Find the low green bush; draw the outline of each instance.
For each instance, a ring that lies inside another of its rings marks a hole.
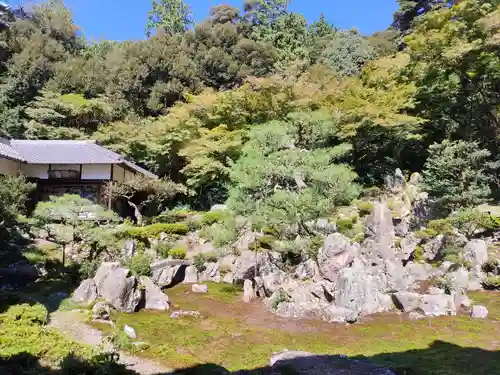
[[[131,258],[128,264],[126,265],[134,276],[151,276],[151,263],[152,259],[146,254],[142,252],[139,252]]]
[[[316,261],[317,261],[319,250],[323,247],[324,243],[324,238],[320,236],[314,236],[309,239],[307,244],[307,248],[306,255],[308,259],[312,259]]]
[[[153,224],[160,223],[172,224],[182,222],[188,220],[189,218],[198,214],[198,212],[184,209],[180,209],[176,210],[173,210],[165,212],[153,218],[151,221]]]
[[[168,255],[173,259],[185,259],[187,254],[187,250],[181,247],[177,247],[169,250]]]
[[[131,238],[139,240],[144,241],[150,238],[159,238],[160,234],[164,233],[172,235],[184,235],[189,232],[189,228],[187,224],[181,223],[169,224],[161,223],[158,223],[147,226],[141,227],[129,227],[124,230],[124,237]]]
[[[497,259],[490,259],[482,265],[482,270],[486,273],[491,273],[496,275],[500,274],[500,261]]]
[[[10,324],[23,326],[44,325],[47,323],[47,309],[42,305],[38,303],[33,305],[27,304],[22,304],[11,306],[3,316],[0,316],[1,321]]]
[[[360,201],[357,203],[357,207],[361,216],[365,216],[371,214],[374,209],[374,204],[369,201]]]
[[[169,254],[169,252],[173,247],[174,246],[170,243],[166,242],[162,242],[156,247],[156,251],[157,255],[164,259],[168,258]]]
[[[224,221],[228,214],[226,211],[210,211],[205,213],[204,213],[201,218],[201,222],[203,226],[210,226],[215,223],[219,223]]]
[[[483,287],[488,290],[500,290],[500,276],[491,276],[486,278],[482,281],[482,283]]]
[[[433,220],[428,223],[427,228],[434,231],[438,234],[440,234],[449,235],[453,233],[453,228],[452,224],[449,220],[445,219],[439,219],[437,220]]]
[[[429,228],[425,228],[415,232],[415,235],[419,238],[423,240],[429,240],[437,236],[438,234],[436,231],[436,230]]]
[[[344,234],[350,230],[353,229],[354,223],[352,219],[347,219],[341,218],[343,219],[337,219],[336,224],[338,232]]]
[[[411,257],[414,262],[421,263],[425,262],[424,250],[423,249],[421,246],[416,246],[415,250],[414,251],[411,256]]]

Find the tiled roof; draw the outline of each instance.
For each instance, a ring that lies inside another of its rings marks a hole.
[[[0,138],[0,156],[10,159],[18,161],[24,161],[24,159],[17,153],[15,149],[12,148],[9,141],[4,139]]]
[[[6,140],[0,139],[0,155],[12,159],[25,162],[29,164],[121,164],[140,173],[152,178],[157,178],[157,176],[133,163],[128,161],[120,155],[105,148],[95,143],[95,141],[61,140]]]

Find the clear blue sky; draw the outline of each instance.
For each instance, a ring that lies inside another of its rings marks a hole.
[[[144,27],[151,4],[151,0],[66,0],[66,3],[73,12],[76,24],[80,26],[87,37],[92,40],[107,39],[119,40],[144,38]],[[364,34],[369,34],[375,31],[386,29],[391,22],[393,12],[397,9],[396,0],[292,0],[290,7],[291,11],[303,13],[309,22],[318,19],[320,14],[324,13],[328,21],[341,28],[357,27]],[[243,0],[185,0],[191,7],[196,20],[203,20],[208,14],[210,7],[223,3],[239,7],[243,4]],[[18,5],[22,0],[6,0],[11,5]],[[25,4],[37,2],[32,0],[24,0]]]

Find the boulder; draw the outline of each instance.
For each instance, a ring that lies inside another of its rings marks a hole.
[[[425,316],[433,316],[452,315],[456,315],[456,309],[455,304],[454,297],[450,295],[442,295],[422,295],[422,297],[419,306],[419,310],[421,310]]]
[[[311,353],[296,351],[283,351],[272,356],[270,360],[269,365],[274,373],[287,373],[310,375],[396,375],[396,373],[389,368],[365,361],[350,359],[345,356],[333,355],[318,355]]]
[[[333,282],[336,281],[341,270],[349,265],[359,253],[359,245],[341,234],[337,233],[330,235],[326,238],[322,247],[318,253],[317,259],[320,273],[326,279]]]
[[[232,268],[234,280],[237,282],[240,282],[247,279],[251,279],[256,276],[260,275],[260,268],[266,261],[265,254],[261,253],[256,253],[252,251],[243,251],[239,257],[235,261]]]
[[[345,323],[349,323],[351,324],[357,322],[359,318],[359,313],[350,309],[333,305],[330,305],[322,310],[322,319],[329,322]]]
[[[424,317],[426,316],[416,311],[412,311],[408,314],[408,318],[411,320],[418,320],[426,318]]]
[[[316,318],[320,319],[331,318],[324,310],[330,306],[325,290],[322,285],[315,283],[302,283],[295,280],[289,280],[283,287],[273,294],[268,301],[268,306],[279,316],[291,318]],[[334,299],[330,295],[330,300]]]
[[[488,253],[486,241],[478,239],[474,239],[467,243],[464,249],[464,258],[472,263],[473,267],[481,267],[488,259]]]
[[[99,301],[93,306],[92,311],[92,318],[95,320],[103,320],[105,321],[110,320],[110,317],[112,309],[110,305],[108,303],[101,301]]]
[[[124,333],[129,337],[133,339],[137,338],[137,336],[136,332],[134,328],[125,324],[124,328],[123,329]]]
[[[248,279],[244,281],[243,288],[243,301],[246,303],[250,302],[256,299],[257,298],[253,285],[252,281]]]
[[[217,283],[221,281],[221,277],[219,263],[215,262],[211,262],[213,263],[205,263],[205,269],[201,274],[199,280],[200,282],[209,281],[215,282]]]
[[[96,300],[98,296],[97,292],[97,288],[93,279],[87,279],[82,281],[78,288],[74,292],[72,297],[72,301],[77,304],[86,305],[90,305]]]
[[[415,172],[411,174],[410,178],[408,183],[414,185],[418,185],[422,184],[423,180],[423,178],[421,174],[417,172]]]
[[[393,295],[393,299],[396,307],[404,312],[408,312],[416,310],[420,306],[421,300],[421,295],[417,293],[413,292],[398,292]]]
[[[458,291],[462,289],[467,289],[467,288],[469,281],[469,274],[468,270],[463,267],[460,267],[454,271],[450,273],[448,277],[450,277],[452,282],[452,288],[454,291]]]
[[[182,265],[178,265],[174,266],[168,266],[163,269],[160,274],[158,278],[153,280],[158,286],[162,287],[166,287],[176,281],[179,282],[183,281],[185,278],[184,274],[186,267]]]
[[[204,284],[193,284],[192,287],[192,292],[197,293],[207,293],[208,291],[208,285]]]
[[[210,211],[227,211],[228,209],[227,205],[223,204],[214,204],[210,209]]]
[[[265,294],[268,296],[270,296],[281,288],[281,286],[288,282],[290,276],[283,271],[279,270],[271,274],[262,277]]]
[[[294,275],[300,280],[307,280],[314,279],[320,274],[318,265],[314,260],[310,259],[308,259],[308,260],[304,262],[299,264],[296,269]]]
[[[234,277],[232,272],[227,272],[229,273],[224,274],[222,281],[222,282],[230,284],[233,284],[234,280]]]
[[[392,216],[391,212],[385,203],[378,203],[375,207],[370,216],[366,219],[365,226],[365,240],[362,252],[370,258],[395,259],[395,233]]]
[[[424,281],[429,279],[432,275],[432,267],[430,264],[426,263],[419,263],[409,262],[406,266],[405,268],[412,279],[416,281]]]
[[[441,234],[440,234],[426,243],[422,246],[424,254],[425,259],[429,260],[433,260],[435,259],[439,252],[443,247],[445,243],[445,236]]]
[[[478,318],[482,319],[487,318],[488,314],[488,311],[486,307],[481,305],[475,305],[473,306],[472,307],[471,312],[470,314],[471,318]]]
[[[184,283],[197,283],[198,281],[198,273],[196,267],[192,266],[188,266],[185,270]]]
[[[457,309],[462,308],[470,308],[471,304],[471,302],[467,295],[461,290],[454,295],[454,297],[455,305]]]
[[[408,219],[406,218],[401,218],[397,219],[394,219],[393,222],[394,225],[395,235],[399,237],[403,237],[407,236],[410,230],[410,224]]]
[[[130,239],[125,241],[124,246],[122,250],[121,258],[124,260],[129,260],[136,254],[138,245],[136,240]]]
[[[169,309],[170,305],[169,297],[163,293],[159,286],[158,286],[148,277],[143,277],[140,278],[141,285],[144,287],[144,308],[150,310],[165,311]]]
[[[116,309],[121,312],[131,313],[135,311],[140,302],[142,295],[141,291],[137,289],[137,279],[133,276],[128,277],[129,271],[126,269],[122,268],[116,263],[103,263],[99,268],[94,279],[96,284],[99,296],[103,297],[108,302]]]
[[[400,248],[398,252],[397,250],[396,258],[400,260],[405,261],[409,260],[411,256],[416,249],[419,244],[420,244],[421,240],[416,236],[412,233],[403,238],[400,242]]]

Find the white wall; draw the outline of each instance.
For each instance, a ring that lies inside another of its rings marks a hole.
[[[13,176],[17,176],[19,174],[20,168],[21,163],[19,162],[6,159],[0,157],[0,174]]]
[[[111,165],[107,164],[106,165],[82,165],[82,180],[107,180],[111,178]]]
[[[44,179],[48,179],[48,175],[49,165],[47,164],[22,164],[21,170],[23,174],[27,177]]]

